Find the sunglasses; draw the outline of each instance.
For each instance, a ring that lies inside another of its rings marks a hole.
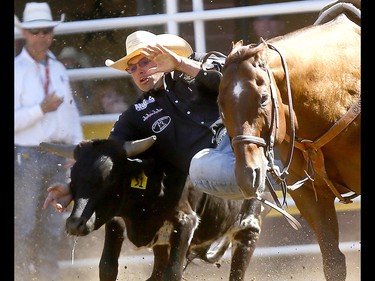
[[[53,30],[53,28],[47,28],[43,29],[27,29],[28,31],[29,32],[34,35],[37,35],[41,33],[44,35],[46,35],[52,32]]]
[[[142,68],[146,66],[151,60],[146,57],[143,58],[135,64],[129,64],[127,68],[126,67],[126,71],[130,74],[134,73],[137,69],[137,65],[138,66]]]

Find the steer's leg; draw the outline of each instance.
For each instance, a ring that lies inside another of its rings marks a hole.
[[[105,224],[105,240],[103,249],[102,254],[99,265],[99,275],[100,281],[115,281],[117,277],[118,273],[118,261],[124,239],[125,228],[125,224],[122,219],[117,217],[118,218],[114,218]]]
[[[170,255],[168,265],[163,280],[174,281],[179,281],[182,279],[183,269],[187,252],[192,238],[195,230],[198,224],[198,217],[192,212],[185,212],[181,210],[177,214],[176,226],[174,230],[171,234],[170,243],[171,244]]]
[[[169,255],[168,251],[169,249],[169,245],[158,245],[153,247],[154,259],[154,264],[152,273],[149,279],[145,280],[148,281],[162,281],[163,275],[163,273],[168,263],[168,259]]]

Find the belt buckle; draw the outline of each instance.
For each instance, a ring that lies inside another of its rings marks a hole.
[[[25,159],[29,159],[30,158],[30,154],[26,152],[25,153],[21,153],[22,158]]]
[[[22,164],[22,160],[24,159],[26,160],[30,158],[30,154],[27,152],[19,152],[18,154],[17,152],[17,157],[16,162],[17,160],[18,165],[21,165]]]

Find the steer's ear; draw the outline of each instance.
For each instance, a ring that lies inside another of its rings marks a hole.
[[[131,174],[135,173],[136,174],[143,172],[147,175],[151,173],[155,170],[155,160],[151,158],[144,159],[136,158],[135,159],[131,158],[127,158],[129,162],[130,165],[128,167]]]

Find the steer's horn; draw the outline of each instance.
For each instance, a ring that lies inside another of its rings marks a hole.
[[[156,136],[154,135],[150,136],[150,137],[138,140],[132,141],[128,141],[124,143],[123,147],[126,152],[128,157],[134,156],[139,154],[143,152],[152,146],[156,140]]]
[[[62,157],[74,159],[74,153],[73,153],[76,146],[77,145],[67,144],[57,144],[53,143],[41,142],[39,146],[46,151],[51,153]]]

